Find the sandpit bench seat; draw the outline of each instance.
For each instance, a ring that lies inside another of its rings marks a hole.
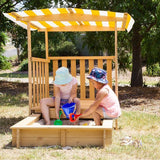
[[[81,113],[82,113],[95,101],[93,100],[80,100],[81,108]],[[55,108],[50,108],[50,116],[51,120],[52,118],[56,118],[55,112]],[[84,117],[83,119],[93,118],[91,114],[90,116]],[[61,117],[64,118],[65,118],[64,112]]]

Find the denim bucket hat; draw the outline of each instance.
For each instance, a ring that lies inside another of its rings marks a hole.
[[[91,71],[89,76],[87,76],[88,79],[92,79],[100,83],[107,84],[108,83],[108,79],[107,81],[106,76],[107,74],[105,70],[98,68],[93,68],[92,71]]]
[[[71,74],[69,72],[68,68],[64,67],[60,67],[56,72],[56,74],[54,84],[59,85],[67,84],[67,83],[71,82],[72,78],[73,78]]]

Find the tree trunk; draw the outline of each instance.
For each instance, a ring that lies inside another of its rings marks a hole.
[[[133,28],[133,43],[132,41],[133,49],[132,65],[132,70],[131,83],[131,87],[142,87],[143,83],[142,70],[141,52],[141,37],[140,32],[141,28],[140,24],[135,23],[134,27]]]

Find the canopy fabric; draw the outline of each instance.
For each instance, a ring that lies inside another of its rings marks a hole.
[[[30,24],[31,30],[46,31],[60,32],[75,31],[115,31],[115,24],[117,24],[117,31],[123,31],[127,30],[128,32],[131,30],[134,23],[134,19],[127,13],[113,12],[109,11],[91,10],[87,9],[67,8],[49,8],[51,9],[30,10],[22,11],[18,12],[4,13],[4,16],[8,18],[20,26],[26,29],[27,29],[27,23],[30,22]]]

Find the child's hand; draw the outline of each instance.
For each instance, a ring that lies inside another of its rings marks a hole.
[[[68,103],[69,103],[73,102],[73,98],[71,96],[68,101]]]

